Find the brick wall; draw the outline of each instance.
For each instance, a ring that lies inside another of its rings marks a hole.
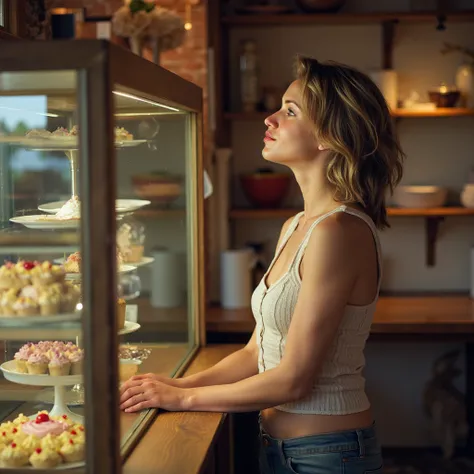
[[[192,6],[192,20],[193,28],[188,33],[182,46],[174,50],[162,53],[160,65],[203,88],[204,108],[204,156],[207,156],[206,150],[208,149],[209,137],[207,123],[207,83],[208,79],[207,60],[207,26],[206,22],[207,10],[207,5],[205,1],[193,0],[193,3],[200,3]],[[30,21],[34,23],[37,16],[41,14],[39,5],[43,4],[46,10],[56,7],[85,8],[87,17],[102,16],[110,16],[123,4],[123,0],[46,0],[42,2],[38,0],[29,0],[31,14]],[[173,7],[184,19],[184,0],[158,0],[157,4],[168,7]],[[46,21],[42,28],[34,27],[32,35],[40,39],[47,38],[49,29]]]

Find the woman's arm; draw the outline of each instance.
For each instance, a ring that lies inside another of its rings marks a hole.
[[[131,387],[121,394],[122,408],[133,411],[148,407],[160,407],[171,410],[214,411],[250,411],[262,409],[296,400],[306,396],[311,390],[327,352],[335,337],[358,274],[358,264],[353,252],[354,246],[350,233],[344,228],[339,218],[325,220],[314,229],[305,254],[305,271],[300,292],[289,330],[284,355],[280,364],[275,368],[239,381],[222,385],[182,389],[167,387],[160,383]]]
[[[233,383],[258,373],[258,347],[256,341],[255,330],[250,339],[245,347],[231,354],[213,366],[207,369],[192,375],[181,378],[172,378],[158,374],[149,373],[145,374],[141,374],[133,377],[122,385],[122,389],[125,390],[135,382],[140,381],[144,383],[147,381],[157,381],[173,387],[182,388],[193,388],[212,385],[216,385]]]
[[[254,333],[245,347],[228,356],[210,368],[190,376],[174,380],[176,387],[185,388],[191,388],[234,383],[246,378],[256,375],[258,372],[258,347],[256,341],[255,329]]]

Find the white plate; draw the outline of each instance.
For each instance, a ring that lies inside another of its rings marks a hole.
[[[119,330],[118,333],[119,335],[123,335],[127,334],[132,333],[140,329],[141,325],[138,323],[127,321],[125,321],[124,328]]]
[[[116,199],[116,213],[126,213],[134,211],[151,204],[151,201],[147,200],[131,199]]]
[[[130,266],[138,267],[150,264],[156,260],[152,257],[141,257],[143,258],[139,261],[133,262],[127,262],[127,265],[132,265]]]
[[[38,386],[67,386],[82,383],[82,375],[52,376],[47,374],[35,375],[20,373],[16,372],[16,362],[12,360],[3,363],[0,367],[6,379],[19,384]]]
[[[137,269],[136,268],[135,266],[130,265],[126,264],[128,265],[121,265],[119,269],[119,273],[128,273],[133,271]],[[76,281],[81,280],[82,276],[82,273],[66,273],[66,277],[64,277],[68,280],[72,280]],[[60,264],[64,263],[64,259],[60,259],[55,259],[54,262]]]
[[[134,140],[116,141],[115,143],[115,147],[120,148],[133,147],[147,142],[147,140],[143,139],[139,139],[141,140]]]
[[[39,219],[47,216],[43,215],[29,215],[27,216],[19,216],[11,218],[10,219],[11,222],[24,225],[25,227],[33,229],[74,229],[78,227],[81,219],[71,219],[65,220],[53,219],[49,220]]]
[[[81,219],[56,219],[49,214],[43,214],[39,215],[18,216],[8,219],[14,223],[21,224],[28,228],[44,230],[57,229],[74,229],[78,228],[81,221]],[[119,220],[123,219],[123,215],[117,215],[115,220]]]
[[[12,144],[35,151],[67,151],[79,149],[79,145],[76,139],[72,139],[68,136],[63,138],[47,138],[43,139],[37,138],[26,139],[19,141],[12,141]],[[124,141],[115,141],[115,147],[118,148],[134,147],[147,142],[147,140],[128,140]]]
[[[128,199],[116,199],[116,213],[122,213],[131,212],[139,209],[152,203],[148,200]],[[67,201],[59,201],[43,204],[38,206],[38,210],[50,214],[56,214]]]
[[[28,316],[24,317],[15,315],[9,316],[0,315],[0,327],[18,327],[29,326],[33,324],[47,324],[54,323],[75,322],[80,320],[81,316],[81,312],[77,311],[76,313],[68,313],[53,315],[44,316],[42,315]]]
[[[55,467],[49,468],[48,468],[47,472],[57,470],[64,470],[75,469],[80,467],[85,466],[85,461],[79,461],[81,462],[66,463],[62,463]],[[21,472],[32,470],[30,471],[38,471],[38,468],[33,467],[32,465],[27,465],[29,466],[22,466],[18,468],[9,467],[8,469],[12,471],[17,470]],[[41,472],[45,472],[43,469]]]

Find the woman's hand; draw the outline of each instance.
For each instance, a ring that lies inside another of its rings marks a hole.
[[[185,404],[187,389],[178,388],[167,384],[162,379],[168,379],[168,378],[153,374],[147,374],[133,377],[122,386],[120,390],[120,408],[126,412],[135,412],[147,408],[162,408],[169,411],[179,411],[185,409]]]
[[[171,386],[179,386],[178,379],[174,379],[163,375],[151,373],[141,374],[133,376],[123,384],[121,388],[128,388],[128,384],[135,381],[140,380],[152,380],[161,382]]]

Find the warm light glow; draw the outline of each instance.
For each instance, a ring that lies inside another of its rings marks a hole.
[[[439,89],[440,93],[442,93],[443,94],[448,92],[448,89],[446,85],[441,85]]]
[[[15,108],[10,107],[0,106],[0,109],[2,109],[14,111],[20,111],[27,112],[42,116],[51,117],[55,118],[59,117],[59,115],[51,113],[44,113],[32,111],[28,111],[23,109]]]
[[[79,311],[83,309],[83,304],[81,303],[77,303],[76,306],[76,310]]]
[[[169,115],[169,113],[165,112],[140,112],[136,113],[131,112],[127,113],[119,113],[113,114],[117,117],[128,117],[147,116],[156,116]]]
[[[122,97],[129,98],[134,100],[152,105],[157,107],[161,107],[170,110],[178,112],[180,110],[173,107],[165,105],[146,99],[130,94],[122,92],[117,91],[113,91],[114,94]]]
[[[190,0],[187,0],[185,6],[185,22],[184,29],[188,31],[192,29],[191,5]]]

